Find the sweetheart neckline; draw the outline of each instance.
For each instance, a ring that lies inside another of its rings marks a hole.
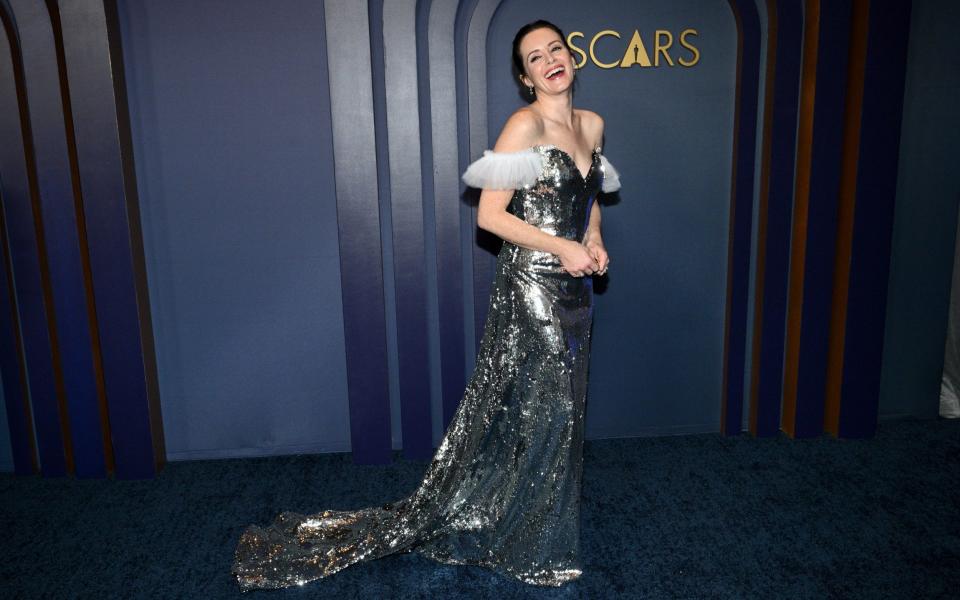
[[[540,144],[533,147],[538,147],[546,149],[552,149],[556,150],[567,158],[573,166],[575,171],[580,177],[581,181],[586,182],[594,171],[596,160],[596,156],[600,153],[599,149],[594,149],[591,153],[591,162],[586,175],[583,174],[573,157],[567,152],[558,146],[551,144]]]

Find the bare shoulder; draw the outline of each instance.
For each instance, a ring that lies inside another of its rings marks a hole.
[[[601,146],[604,129],[604,122],[601,116],[595,112],[585,109],[577,109],[577,113],[580,117],[581,129],[585,137],[595,146]]]
[[[542,119],[527,107],[522,107],[513,113],[506,122],[494,147],[495,152],[510,152],[524,150],[532,146],[542,136],[544,127]]]

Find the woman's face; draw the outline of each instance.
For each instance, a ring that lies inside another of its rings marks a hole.
[[[567,90],[572,84],[574,72],[572,56],[566,44],[556,32],[549,28],[540,28],[530,32],[523,37],[519,45],[520,55],[525,68],[525,73],[521,79],[524,85],[534,87],[539,91],[550,93],[558,93]]]

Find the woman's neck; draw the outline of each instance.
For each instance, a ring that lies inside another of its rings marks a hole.
[[[542,117],[573,129],[573,120],[574,112],[572,104],[572,98],[569,93],[565,93],[554,96],[538,96],[536,102],[538,110]]]

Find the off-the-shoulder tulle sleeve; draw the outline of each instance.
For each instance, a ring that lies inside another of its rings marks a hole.
[[[604,192],[613,192],[620,189],[620,181],[618,172],[602,154],[600,155],[601,167],[603,175],[601,190]]]
[[[517,152],[494,152],[489,150],[485,151],[482,157],[469,165],[462,177],[463,181],[469,186],[480,189],[495,189],[504,190],[517,189],[535,183],[540,176],[543,166],[541,155],[532,148]]]

